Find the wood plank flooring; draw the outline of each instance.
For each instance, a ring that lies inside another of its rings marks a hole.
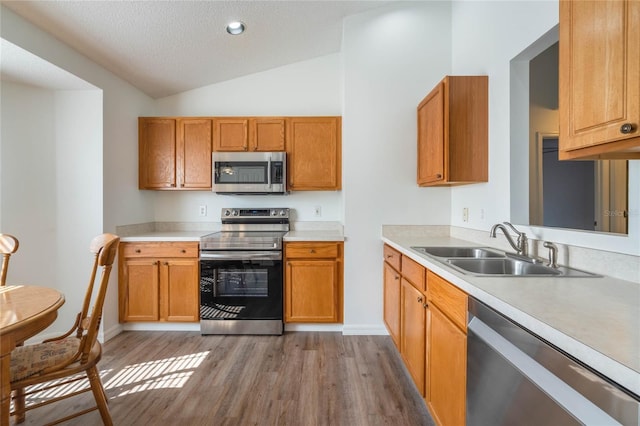
[[[99,367],[115,425],[280,425],[305,426],[434,425],[433,421],[402,363],[399,355],[389,336],[344,336],[340,333],[316,332],[294,332],[279,336],[202,336],[196,332],[124,332],[105,344]],[[40,425],[92,403],[91,392],[52,405],[27,412],[26,425]],[[95,411],[65,423],[69,425],[101,425],[99,413]]]

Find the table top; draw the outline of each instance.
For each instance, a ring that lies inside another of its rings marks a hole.
[[[64,302],[64,296],[58,291],[54,289],[45,287],[26,285],[7,285],[0,288],[0,335],[10,333],[19,328],[26,322],[36,321],[41,317],[51,313],[57,311]]]

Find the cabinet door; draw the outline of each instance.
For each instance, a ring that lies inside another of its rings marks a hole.
[[[199,289],[198,285],[199,279],[199,261],[196,259],[163,259],[161,262],[160,272],[161,278],[161,299],[160,303],[161,309],[161,317],[165,320],[171,322],[195,322],[199,321]]]
[[[326,117],[320,118],[296,117],[289,118],[287,124],[289,133],[287,140],[289,188],[293,190],[336,190],[341,189],[341,117]]]
[[[640,146],[640,61],[637,56],[640,49],[640,2],[633,0],[621,1],[560,1],[560,16],[559,56],[560,64],[559,85],[560,133],[560,158],[593,158],[600,153],[606,153],[614,148],[609,143],[620,141],[617,146],[623,149],[631,148]],[[593,149],[575,153],[570,150],[593,147]],[[626,134],[623,127],[626,123],[631,125],[631,130]]]
[[[391,267],[388,263],[384,262],[384,308],[383,318],[390,335],[398,349],[400,349],[400,323],[401,301],[400,297],[401,293],[401,289],[400,274]]]
[[[211,189],[212,169],[212,124],[210,119],[185,119],[178,121],[178,147],[177,149],[179,158],[178,165],[178,174],[180,182],[180,188],[191,189]]]
[[[425,355],[426,345],[426,297],[406,280],[402,278],[402,292],[401,297],[402,301],[401,338],[401,354],[418,390],[423,397],[425,394],[425,371],[426,359]]]
[[[446,179],[447,155],[445,136],[445,87],[444,83],[440,83],[428,94],[418,107],[418,184],[421,185],[442,181]]]
[[[427,399],[430,412],[434,417],[437,424],[446,425],[465,425],[466,371],[466,335],[449,320],[434,304],[430,304],[428,311],[429,331],[428,337],[429,365],[428,369],[429,377],[429,387]]]
[[[159,320],[159,266],[157,260],[149,259],[126,259],[121,265],[119,285],[120,311],[120,322],[148,321],[155,321]]]
[[[338,300],[338,262],[334,260],[290,260],[286,262],[285,283],[285,322],[325,322],[334,323],[339,321]]]
[[[249,147],[248,119],[242,118],[220,118],[218,119],[214,119],[214,140],[213,147],[214,151],[247,151]]]
[[[139,189],[163,189],[176,187],[176,122],[172,119],[139,118]]]
[[[250,127],[251,131],[250,138],[250,149],[254,151],[285,151],[285,118],[255,118],[250,121]]]

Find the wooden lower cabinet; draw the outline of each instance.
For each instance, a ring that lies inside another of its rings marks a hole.
[[[423,397],[425,394],[426,340],[426,312],[427,310],[426,297],[409,282],[404,278],[402,279],[401,314],[401,354],[418,390]]]
[[[285,323],[341,323],[343,319],[343,242],[292,242],[285,244],[285,298],[284,302],[285,312]]]
[[[424,400],[436,424],[443,426],[461,426],[465,424],[466,418],[467,307],[468,299],[467,294],[449,282],[388,245],[384,245],[384,278],[384,321],[390,335],[398,347],[405,365]]]
[[[429,409],[437,424],[442,425],[460,426],[465,424],[466,372],[466,334],[454,325],[452,321],[434,305],[430,305],[428,312],[429,329],[427,346],[429,350],[429,387],[426,398]]]
[[[383,318],[390,335],[396,346],[400,350],[400,331],[401,293],[401,284],[400,273],[395,270],[389,263],[384,262],[383,268],[384,272],[384,311]]]
[[[427,274],[428,300],[429,305],[427,322],[428,326],[427,336],[428,362],[427,378],[428,386],[426,401],[429,409],[437,424],[445,426],[464,425],[466,420],[466,372],[467,350],[467,295],[455,286],[429,270]]]
[[[199,322],[199,272],[198,243],[122,243],[120,247],[119,266],[119,322],[167,321],[172,322]]]

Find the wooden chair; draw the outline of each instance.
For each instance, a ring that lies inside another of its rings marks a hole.
[[[54,424],[82,415],[98,408],[104,425],[113,425],[108,408],[106,395],[100,379],[97,364],[101,357],[101,346],[97,338],[109,277],[120,240],[118,236],[111,234],[103,234],[96,237],[91,241],[90,250],[94,255],[94,262],[82,309],[78,314],[74,325],[66,334],[39,344],[17,347],[11,354],[10,373],[11,389],[14,394],[14,410],[11,414],[16,416],[17,424],[24,421],[26,411],[46,405],[91,390],[96,402],[96,406],[71,415],[57,421]],[[59,396],[25,407],[25,396],[85,379],[84,374],[78,373],[85,373],[90,385],[89,388]],[[36,390],[26,389],[27,387],[52,381],[45,386],[38,386]],[[100,266],[101,274],[96,286],[96,274]],[[88,312],[93,297],[95,298],[92,310]]]
[[[2,261],[0,271],[0,286],[4,286],[6,282],[6,277],[8,269],[9,261],[10,256],[18,250],[19,244],[18,240],[14,236],[7,234],[0,234],[0,253],[2,253]]]

